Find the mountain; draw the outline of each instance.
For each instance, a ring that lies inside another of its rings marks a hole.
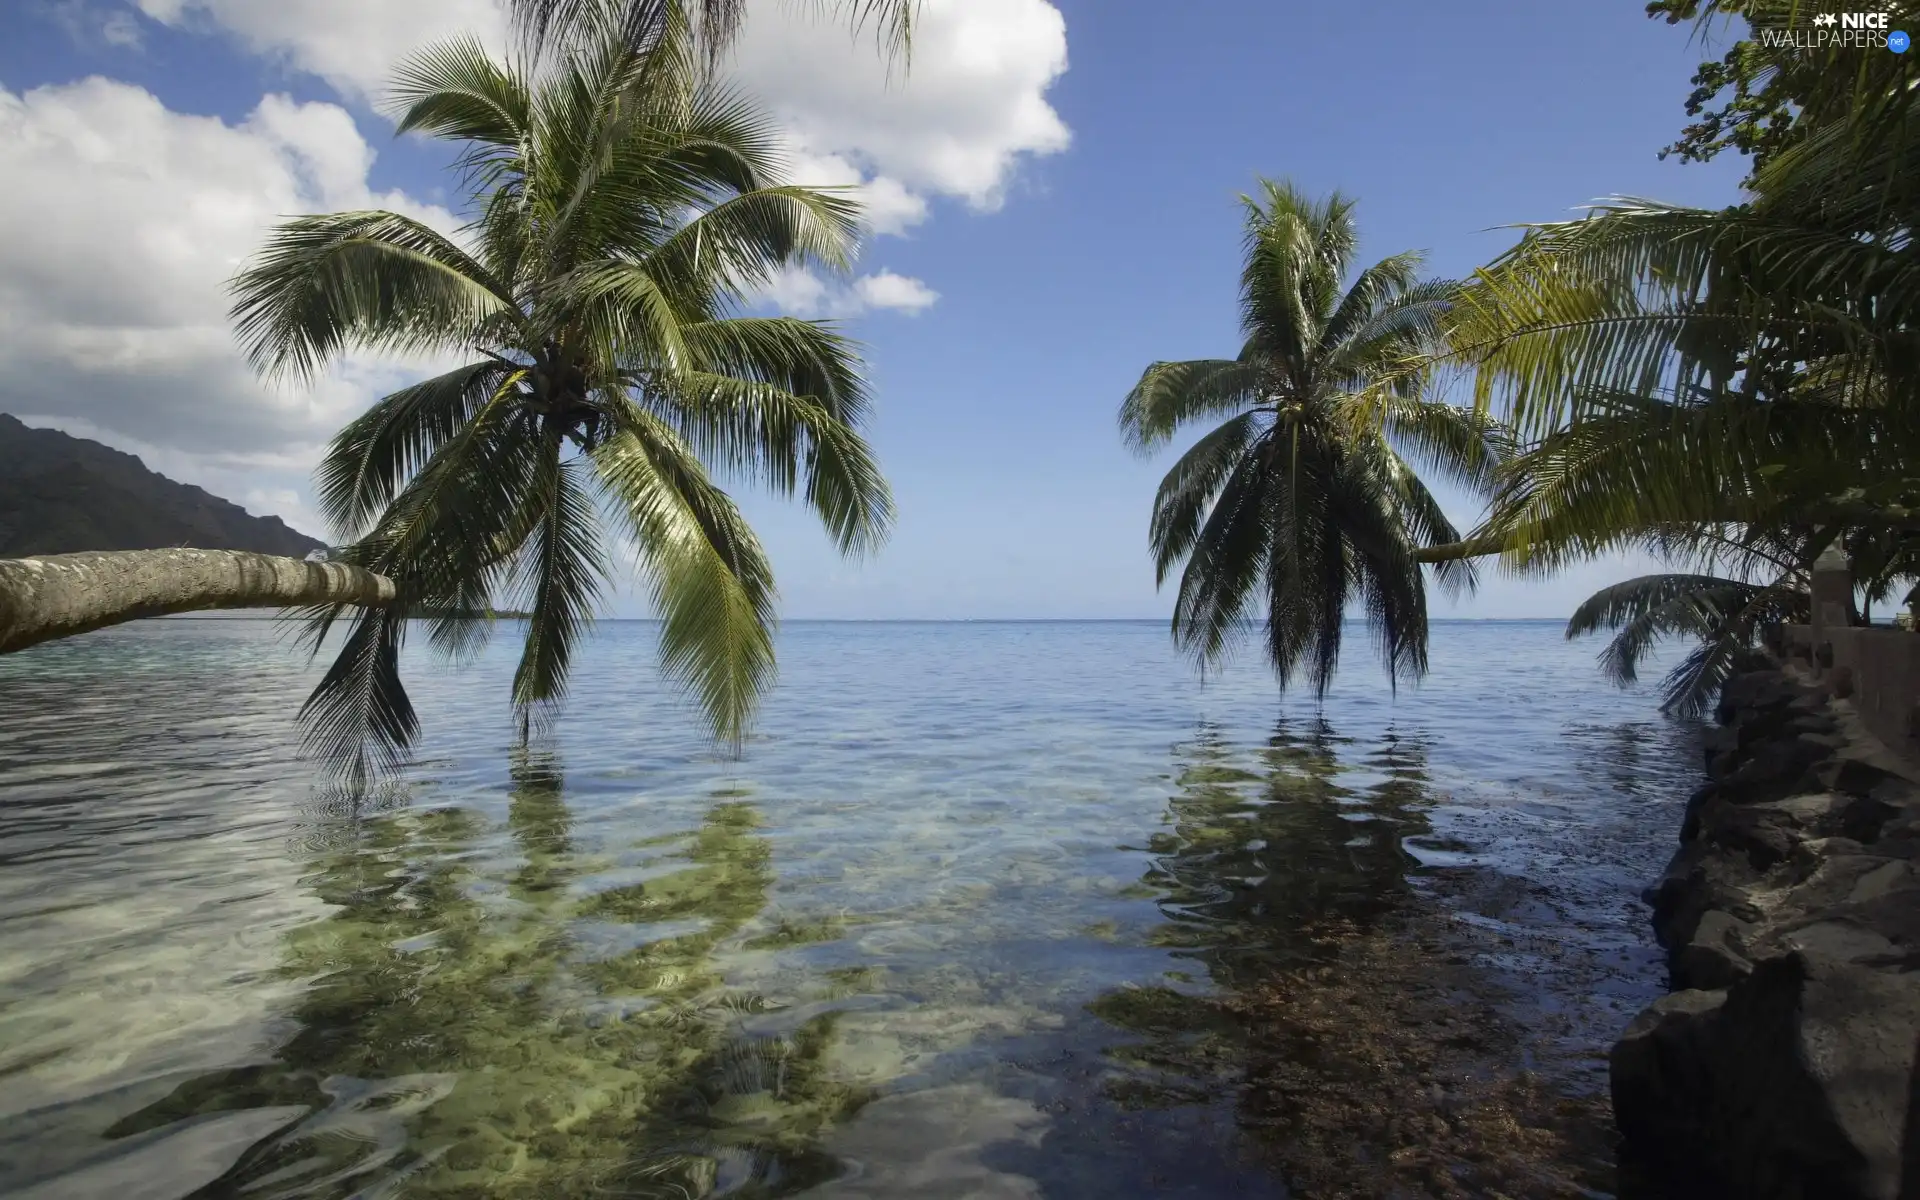
[[[138,457],[53,430],[28,427],[10,415],[0,412],[0,559],[93,550],[148,549],[183,546],[207,549],[228,549],[300,557],[325,544],[294,530],[277,517],[259,517],[200,488],[174,481],[148,469]]]

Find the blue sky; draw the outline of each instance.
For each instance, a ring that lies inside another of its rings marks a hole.
[[[873,434],[900,501],[898,533],[875,559],[843,563],[797,509],[765,497],[748,503],[779,568],[785,614],[795,617],[1140,617],[1166,614],[1145,548],[1146,508],[1163,464],[1132,459],[1113,430],[1118,401],[1149,360],[1233,353],[1240,224],[1234,198],[1263,174],[1358,197],[1366,257],[1424,247],[1434,274],[1463,273],[1504,248],[1513,222],[1555,219],[1610,193],[1713,205],[1733,200],[1742,164],[1657,161],[1683,123],[1689,73],[1704,55],[1687,30],[1647,20],[1638,0],[1553,6],[1488,0],[1327,5],[1189,0],[1179,6],[1110,0],[934,0],[914,72],[886,91],[872,50],[766,3],[755,8],[737,69],[792,125],[810,179],[866,181],[888,230],[871,243],[860,272],[886,285],[807,285],[782,296],[797,311],[843,313],[867,347],[880,410]],[[269,203],[448,203],[439,150],[395,142],[366,99],[386,60],[411,43],[489,19],[482,0],[421,0],[397,18],[374,0],[23,0],[0,15],[0,144],[19,142],[46,181],[0,217],[52,229],[36,246],[0,252],[0,365],[57,385],[0,385],[0,407],[142,452],[153,466],[299,523],[308,512],[302,481],[318,438],[406,370],[374,364],[342,372],[311,398],[259,399],[217,343],[218,277],[189,263],[197,244],[237,254]],[[1488,578],[1477,597],[1436,615],[1555,616],[1639,564],[1606,563],[1545,582]],[[169,228],[145,229],[130,205],[185,213]]]

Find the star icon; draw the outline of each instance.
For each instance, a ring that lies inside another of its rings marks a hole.
[[[1831,13],[1823,13],[1815,15],[1812,22],[1817,26],[1831,26],[1837,24],[1837,17]]]

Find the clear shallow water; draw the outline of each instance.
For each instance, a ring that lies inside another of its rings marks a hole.
[[[546,743],[517,751],[505,706],[514,639],[458,672],[419,656],[409,677],[427,729],[421,765],[367,811],[351,812],[295,761],[292,717],[313,676],[266,622],[143,622],[0,660],[0,1194],[18,1197],[680,1196],[1284,1196],[1237,1120],[1235,1091],[1147,1051],[1167,1036],[1164,997],[1217,993],[1322,952],[1301,930],[1330,914],[1366,922],[1422,892],[1496,937],[1486,967],[1523,983],[1586,1065],[1661,981],[1635,896],[1667,853],[1696,761],[1689,731],[1658,718],[1649,692],[1616,692],[1554,622],[1438,625],[1430,681],[1393,699],[1354,645],[1348,673],[1324,708],[1280,698],[1253,662],[1200,685],[1155,623],[791,624],[781,636],[782,681],[743,760],[713,755],[683,704],[656,684],[649,625],[608,623],[581,657],[569,711]]]

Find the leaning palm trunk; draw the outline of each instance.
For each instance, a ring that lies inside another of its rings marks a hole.
[[[318,563],[244,552],[189,549],[158,549],[57,555],[0,562],[0,653],[9,653],[41,643],[141,618],[193,611],[316,605],[383,606],[395,600],[395,584],[384,576],[344,563]]]

